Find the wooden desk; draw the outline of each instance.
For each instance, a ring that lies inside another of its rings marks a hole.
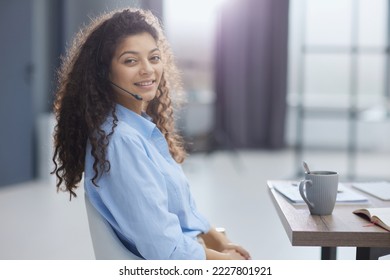
[[[322,259],[336,259],[336,247],[357,247],[356,259],[378,259],[379,257],[390,253],[390,232],[371,224],[363,218],[351,212],[357,208],[374,207],[390,207],[390,201],[383,201],[367,194],[363,194],[369,199],[369,204],[336,204],[335,208],[332,215],[324,216],[319,216],[311,215],[306,204],[302,205],[295,205],[291,203],[282,195],[273,188],[271,182],[277,182],[277,180],[271,180],[267,182],[271,198],[292,245],[295,246],[318,246],[322,247]],[[351,188],[346,183],[346,188]]]

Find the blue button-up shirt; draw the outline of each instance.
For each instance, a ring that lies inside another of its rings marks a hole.
[[[92,203],[111,225],[127,248],[146,259],[205,259],[205,251],[196,239],[197,235],[210,229],[209,223],[198,211],[191,195],[188,183],[180,165],[176,163],[170,154],[166,140],[154,123],[146,116],[141,116],[120,105],[116,105],[116,112],[118,119],[118,124],[109,141],[106,158],[110,163],[110,170],[104,173],[97,181],[98,187],[94,186],[91,180],[94,175],[93,166],[94,159],[91,154],[91,147],[88,142],[86,155],[84,180],[85,190]],[[109,116],[102,127],[108,134],[111,130],[113,118]]]

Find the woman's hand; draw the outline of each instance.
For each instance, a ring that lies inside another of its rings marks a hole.
[[[209,260],[245,260],[245,258],[239,253],[235,250],[226,250],[223,252],[219,252],[209,248],[205,248],[206,255],[206,259]]]
[[[227,253],[232,252],[234,251],[235,253],[240,255],[243,259],[250,260],[251,258],[249,252],[242,247],[236,244],[231,243],[227,243],[226,245],[225,243],[225,249],[221,251],[224,253],[226,252]]]
[[[225,234],[219,232],[214,228],[210,228],[212,229],[208,232],[199,236],[203,241],[206,249],[206,253],[207,259],[224,259],[243,260],[247,260],[251,259],[249,252],[242,247],[229,241]],[[210,252],[210,248],[212,251],[214,252]]]

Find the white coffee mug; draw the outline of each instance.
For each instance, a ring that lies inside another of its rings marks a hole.
[[[309,173],[305,173],[305,180],[300,181],[299,190],[300,194],[303,199],[308,206],[311,214],[314,215],[329,215],[332,213],[335,206],[338,188],[338,176],[337,172],[331,171],[313,171]]]

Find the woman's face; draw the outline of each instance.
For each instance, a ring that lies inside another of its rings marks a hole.
[[[138,100],[123,90],[113,85],[113,89],[118,102],[122,105],[140,114],[143,107],[143,102],[148,102],[154,98],[163,73],[163,65],[161,59],[161,53],[154,38],[147,32],[126,37],[120,42],[115,51],[111,62],[109,76],[111,82],[128,91],[141,97],[143,100]]]

